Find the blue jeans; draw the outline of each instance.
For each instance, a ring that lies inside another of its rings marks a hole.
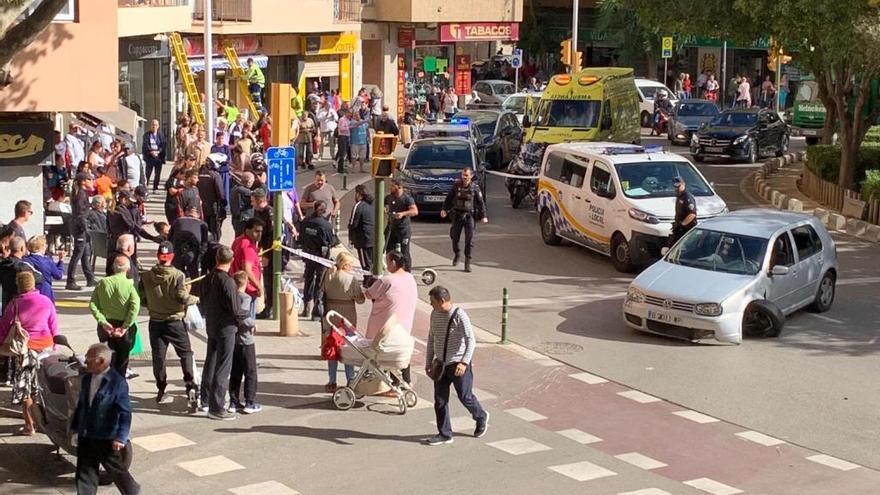
[[[337,381],[338,361],[328,361],[328,367],[329,383],[335,384]],[[344,367],[345,375],[348,382],[351,382],[354,378],[356,373],[353,365],[346,364]]]
[[[439,380],[434,382],[434,407],[439,435],[445,438],[451,438],[453,434],[451,428],[448,407],[450,385],[454,386],[458,397],[463,406],[471,413],[471,417],[476,421],[482,421],[486,419],[486,413],[472,392],[473,380],[472,367],[468,366],[464,374],[460,378],[454,375],[456,364],[447,364]]]

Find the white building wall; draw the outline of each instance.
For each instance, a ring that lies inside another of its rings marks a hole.
[[[0,167],[0,222],[6,224],[14,218],[14,204],[21,199],[31,201],[34,214],[25,226],[25,231],[28,238],[34,235],[43,234],[44,228],[43,183],[41,166],[30,165],[32,166],[18,166]]]

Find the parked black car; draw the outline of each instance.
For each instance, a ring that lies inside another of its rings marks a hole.
[[[466,110],[456,113],[452,120],[453,123],[469,123],[472,129],[472,137],[476,144],[481,160],[486,162],[488,168],[495,170],[505,168],[515,155],[519,153],[523,140],[523,130],[516,116],[513,112],[505,110]]]
[[[421,215],[438,215],[448,194],[464,168],[469,167],[475,171],[474,181],[478,183],[485,196],[486,188],[484,166],[479,160],[474,144],[468,139],[455,137],[420,139],[413,142],[409,149],[406,159],[398,174],[398,178],[403,182],[405,188],[413,196]]]
[[[776,113],[768,109],[748,108],[750,109],[733,109],[722,112],[707,125],[703,126],[691,139],[691,151],[696,161],[701,162],[708,156],[727,158],[755,163],[762,157],[772,155],[780,156],[789,150],[790,128]]]
[[[721,112],[713,101],[698,99],[689,99],[687,100],[681,100],[677,102],[670,117],[668,129],[668,136],[670,144],[687,146],[691,141],[692,136],[703,124],[707,124]]]

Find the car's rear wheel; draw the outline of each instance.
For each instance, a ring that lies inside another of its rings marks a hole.
[[[784,315],[775,305],[768,301],[764,300],[757,300],[750,303],[744,312],[741,329],[743,336],[759,338],[778,337],[780,334],[784,325]]]
[[[694,160],[701,163],[705,161],[705,157],[703,155],[696,153],[693,155]]]
[[[831,272],[826,272],[820,282],[814,301],[809,307],[810,310],[819,313],[828,311],[832,307],[836,292],[836,276]]]
[[[558,236],[553,218],[549,211],[545,209],[542,212],[540,217],[542,238],[545,244],[554,246],[561,245],[562,239]]]
[[[625,273],[630,273],[635,269],[632,260],[632,256],[631,247],[622,234],[617,233],[612,237],[611,246],[611,256],[614,267],[619,271]]]
[[[646,111],[644,111],[641,115],[641,127],[646,128],[651,127],[652,122],[651,121],[651,114]]]

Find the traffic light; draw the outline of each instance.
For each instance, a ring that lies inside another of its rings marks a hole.
[[[571,65],[571,38],[563,40],[560,44],[561,49],[560,54],[561,62],[567,66]]]
[[[582,64],[582,52],[578,51],[574,53],[574,60],[571,66],[572,73],[575,73],[581,70]]]
[[[392,177],[397,170],[397,160],[392,156],[397,145],[398,137],[390,134],[378,133],[372,139],[372,149],[373,153],[372,164],[372,176],[375,178],[385,178]]]

